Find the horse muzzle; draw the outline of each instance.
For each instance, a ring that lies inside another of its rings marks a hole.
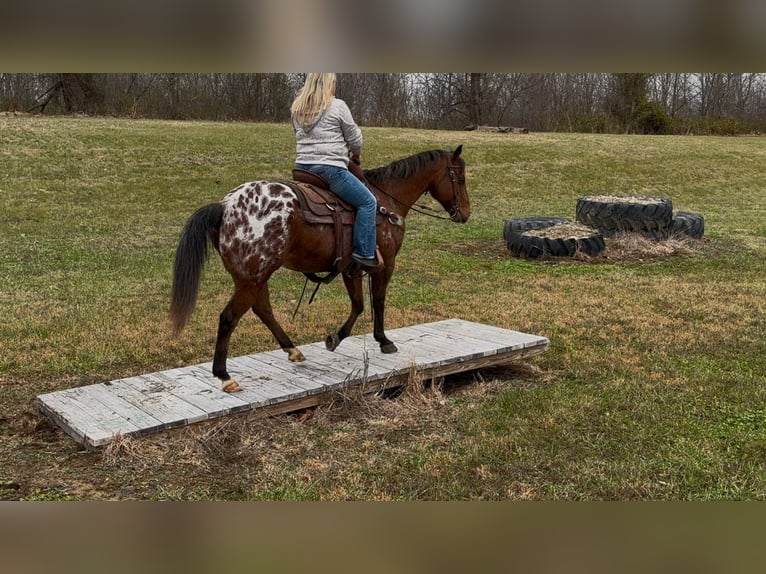
[[[470,212],[464,214],[459,208],[450,214],[450,220],[457,223],[466,223],[470,216]]]

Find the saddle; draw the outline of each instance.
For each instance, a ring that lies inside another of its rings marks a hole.
[[[335,225],[339,220],[342,225],[353,225],[356,214],[355,209],[330,191],[327,182],[320,176],[309,171],[298,169],[292,169],[293,182],[285,182],[295,191],[300,203],[305,220],[310,223]]]
[[[319,224],[330,225],[334,226],[335,246],[334,271],[330,272],[328,276],[321,278],[313,274],[304,274],[311,280],[315,282],[328,282],[349,266],[351,262],[352,226],[356,217],[356,209],[331,192],[328,184],[324,178],[312,172],[295,168],[292,172],[293,181],[283,182],[293,190],[298,198],[305,221],[310,224]],[[356,163],[350,162],[350,169],[363,183],[367,184],[361,169]],[[378,224],[383,220],[379,212],[375,217]],[[378,263],[383,260],[377,251]]]

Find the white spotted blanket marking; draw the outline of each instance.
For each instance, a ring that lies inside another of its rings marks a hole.
[[[221,201],[225,208],[219,236],[220,252],[225,264],[256,281],[263,280],[263,275],[268,274],[281,265],[281,258],[288,241],[288,219],[298,205],[296,196],[286,185],[270,182],[256,181],[243,184],[226,195]]]

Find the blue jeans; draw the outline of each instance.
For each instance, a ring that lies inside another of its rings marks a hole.
[[[329,185],[331,191],[343,200],[355,207],[357,211],[353,232],[353,249],[355,255],[365,258],[374,258],[376,245],[376,220],[377,202],[375,197],[360,180],[347,169],[335,166],[316,164],[303,164],[297,163],[295,167],[312,172],[324,178]]]

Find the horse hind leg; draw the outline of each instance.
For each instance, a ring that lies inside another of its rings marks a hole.
[[[287,352],[291,361],[302,361],[306,359],[294,345],[273,316],[269,298],[268,286],[266,284],[237,290],[219,317],[219,325],[213,364],[213,374],[223,382],[223,391],[231,393],[241,390],[240,384],[230,377],[226,366],[231,335],[240,320],[247,310],[252,309],[273,334],[282,348]]]
[[[347,320],[339,330],[337,334],[328,335],[325,340],[326,350],[333,351],[336,349],[343,339],[349,336],[357,319],[364,309],[364,303],[362,277],[361,275],[350,276],[343,274],[343,280],[351,301],[351,308],[349,316]]]
[[[288,355],[289,360],[295,362],[305,361],[305,357],[301,351],[297,349],[290,338],[285,332],[274,316],[270,302],[270,297],[267,283],[259,290],[254,304],[252,310],[271,332],[280,346]]]
[[[224,391],[230,393],[239,391],[242,389],[237,382],[230,377],[226,366],[231,335],[241,318],[254,303],[261,288],[256,287],[248,289],[237,289],[234,294],[220,315],[212,370],[214,375],[222,381]]]

